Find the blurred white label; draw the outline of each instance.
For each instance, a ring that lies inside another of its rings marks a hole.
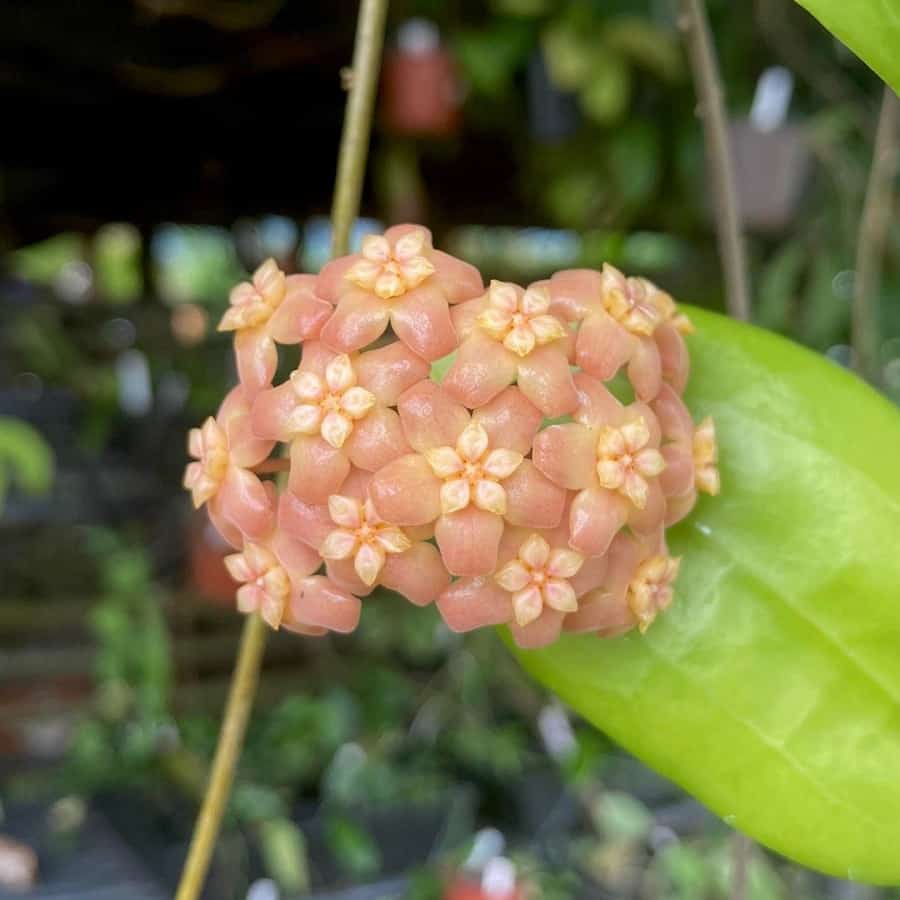
[[[765,69],[757,84],[749,117],[752,125],[760,132],[769,133],[783,125],[787,117],[793,90],[794,79],[792,73],[784,66],[775,66]]]

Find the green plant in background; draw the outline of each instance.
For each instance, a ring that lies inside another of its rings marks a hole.
[[[21,420],[0,415],[0,512],[2,512],[10,486],[15,485],[28,494],[37,495],[48,493],[54,473],[54,461],[52,449],[40,433],[29,424]]]

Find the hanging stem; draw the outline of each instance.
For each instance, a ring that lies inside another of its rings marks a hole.
[[[871,380],[876,378],[878,296],[880,288],[881,270],[893,204],[893,183],[898,161],[898,121],[900,117],[900,102],[890,87],[885,85],[876,134],[872,161],[859,228],[856,255],[852,320],[852,343],[855,353],[857,371]]]
[[[680,0],[679,28],[683,31],[698,100],[698,110],[702,121],[707,157],[711,172],[717,236],[726,285],[726,301],[729,314],[739,320],[749,320],[749,280],[739,216],[731,150],[723,99],[724,94],[711,34],[703,0]]]
[[[268,628],[258,614],[249,615],[244,626],[236,664],[213,764],[175,900],[197,900],[201,893],[227,804],[257,687]],[[332,256],[347,253],[351,225],[358,213],[370,133],[387,10],[387,0],[362,0],[357,26],[349,94],[339,152],[338,172],[332,215],[333,235]]]
[[[351,227],[359,211],[383,42],[385,22],[388,4],[387,0],[362,0],[357,28],[352,67],[348,75],[350,89],[340,146],[337,175],[332,208],[332,257],[348,253]]]

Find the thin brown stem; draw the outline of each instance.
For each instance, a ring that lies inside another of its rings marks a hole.
[[[290,460],[286,458],[273,458],[264,461],[252,467],[252,471],[258,474],[270,474],[288,471],[290,467]]]
[[[749,282],[745,251],[741,230],[729,134],[723,99],[723,89],[709,25],[703,0],[680,0],[679,25],[683,32],[698,100],[698,110],[703,126],[707,158],[711,174],[716,216],[715,221],[720,254],[726,283],[726,301],[729,314],[736,319],[745,320],[749,318]]]
[[[731,839],[731,873],[730,900],[745,900],[747,892],[749,866],[753,845],[751,840],[746,836],[738,832],[734,832]]]
[[[266,636],[266,626],[257,614],[248,617],[244,629],[234,674],[210,777],[175,900],[197,900],[203,887],[228,800],[259,678]],[[358,213],[370,133],[387,10],[387,0],[362,0],[357,26],[350,90],[341,141],[332,220],[333,232],[332,256],[347,253],[351,225]],[[263,471],[284,471],[273,459]]]
[[[857,239],[852,320],[852,344],[855,351],[857,369],[862,376],[876,382],[878,300],[880,288],[882,267],[894,201],[894,182],[898,161],[898,125],[900,121],[900,102],[890,87],[885,85],[877,127],[873,155]]]
[[[362,0],[357,28],[352,67],[346,75],[349,91],[341,142],[332,211],[332,256],[347,254],[352,225],[359,212],[383,42],[385,22],[388,4],[387,0]]]

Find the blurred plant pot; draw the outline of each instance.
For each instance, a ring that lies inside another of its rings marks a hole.
[[[189,577],[191,585],[204,598],[217,605],[224,606],[232,606],[234,602],[236,584],[227,572],[223,559],[234,551],[212,526],[205,512],[201,511],[193,514],[189,530]]]

